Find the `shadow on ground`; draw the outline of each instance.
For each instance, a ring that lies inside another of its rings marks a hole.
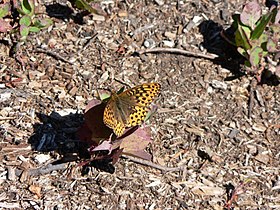
[[[82,125],[83,121],[83,114],[71,114],[63,116],[56,112],[52,112],[49,116],[41,113],[36,113],[41,122],[34,125],[34,134],[30,138],[28,142],[30,143],[33,149],[40,152],[44,152],[57,151],[59,154],[64,155],[71,153],[76,153],[80,154],[82,149],[85,145],[81,142],[79,140],[76,134],[78,129]]]
[[[222,31],[230,40],[234,40],[234,31],[231,27],[225,30],[222,26],[211,20],[207,21],[203,21],[199,26],[199,30],[202,35],[204,40],[202,44],[205,49],[210,53],[215,54],[219,56],[218,58],[213,60],[214,63],[219,65],[226,69],[231,71],[232,75],[226,78],[225,77],[225,81],[231,81],[239,78],[247,74],[244,72],[243,67],[245,60],[245,58],[239,54],[236,47],[228,43],[221,35]],[[275,86],[279,85],[279,81],[276,77],[276,75],[272,75],[268,70],[264,70],[261,77],[262,81],[261,80],[260,84],[266,84],[270,86]],[[253,71],[252,74],[253,76]]]
[[[88,150],[89,146],[90,147],[88,143],[80,140],[78,132],[80,131],[80,129],[84,124],[84,115],[76,113],[63,116],[56,112],[52,112],[49,116],[44,114],[37,113],[37,115],[42,122],[34,125],[34,132],[28,141],[31,145],[32,149],[39,152],[56,152],[62,157],[53,163],[53,165],[65,163],[75,161],[82,161],[79,166],[82,166],[82,174],[87,174],[90,166],[109,173],[114,173],[114,167],[111,163],[113,159],[96,159],[93,161],[91,160],[91,156]]]
[[[85,23],[83,19],[83,17],[89,15],[90,13],[86,11],[78,12],[80,13],[75,13],[74,10],[66,5],[64,5],[57,3],[53,3],[55,4],[46,5],[46,11],[49,16],[52,17],[63,20],[67,20],[71,19],[77,24],[81,25]]]
[[[223,38],[220,33],[224,30],[222,26],[215,22],[211,20],[207,20],[209,21],[203,21],[199,26],[199,30],[200,32],[203,36],[203,40],[202,44],[205,49],[210,53],[215,54],[219,56],[218,58],[214,60],[214,63],[222,66],[222,67],[227,69],[231,71],[232,75],[232,76],[225,79],[226,80],[233,80],[241,77],[245,75],[241,70],[241,65],[244,64],[245,59],[237,52],[236,47],[231,45],[227,42]],[[231,37],[233,34],[233,30],[232,32],[230,28],[229,30],[228,28],[227,32]]]

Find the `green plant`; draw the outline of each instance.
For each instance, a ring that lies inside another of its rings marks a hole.
[[[11,7],[9,3],[4,3],[0,5],[0,32],[6,32],[11,30],[12,28],[12,27],[9,22],[5,21],[5,17],[9,15],[10,13]]]
[[[94,2],[96,0],[69,0],[69,1],[71,4],[79,9],[88,11],[90,13],[97,14],[99,13],[97,9],[93,8],[90,4],[90,2]]]
[[[262,78],[261,77],[264,70],[269,70],[273,74],[280,80],[280,61],[279,63],[280,51],[279,41],[280,39],[280,9],[274,6],[265,14],[262,14],[261,5],[255,0],[250,2],[245,5],[241,14],[237,14],[233,15],[233,27],[235,31],[235,39],[231,43],[236,46],[239,53],[246,58],[245,65],[245,70],[250,73],[256,76],[257,80],[260,82]]]
[[[40,19],[36,17],[35,10],[34,0],[23,0],[20,2],[20,6],[17,7],[17,11],[19,12],[20,16],[19,22],[20,28],[19,32],[20,30],[21,39],[24,40],[25,40],[29,33],[32,32],[39,32],[40,30],[49,26],[52,24],[52,20],[50,19]]]
[[[6,20],[8,20],[7,16],[15,13],[12,13],[12,9],[11,4],[7,3],[0,5],[0,32],[6,32],[11,30],[14,29],[14,31],[19,31],[20,35],[22,41],[26,40],[26,39],[30,32],[39,32],[40,30],[49,26],[52,24],[52,20],[47,18],[46,19],[42,19],[38,18],[36,12],[35,14],[35,9],[34,0],[23,0],[19,1],[15,0],[13,2],[14,9],[19,13],[19,17],[18,19],[15,15],[11,17],[19,24],[12,27]]]

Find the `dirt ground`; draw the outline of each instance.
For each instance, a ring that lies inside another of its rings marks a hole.
[[[231,51],[218,34],[221,28],[228,28],[231,23],[231,13],[240,12],[245,1],[204,0],[200,1],[171,1],[153,0],[100,1],[96,4],[102,12],[101,16],[91,15],[83,16],[78,9],[74,8],[66,1],[39,1],[37,3],[37,11],[43,16],[49,16],[55,22],[51,27],[28,37],[28,41],[21,46],[15,57],[11,55],[11,41],[9,35],[1,33],[0,54],[0,73],[1,77],[0,100],[0,209],[202,209],[280,209],[280,101],[279,85],[267,83],[257,85],[253,91],[252,111],[249,118],[250,77],[239,72],[241,59],[237,56],[227,57],[225,53]],[[180,171],[163,171],[122,158],[115,164],[115,173],[109,173],[92,167],[83,175],[78,161],[68,161],[59,169],[41,173],[36,169],[75,154],[80,143],[75,134],[82,122],[84,109],[90,100],[97,96],[97,90],[127,88],[147,82],[159,82],[162,87],[161,94],[155,102],[159,108],[148,124],[151,128],[153,141],[146,150],[152,155],[152,161],[159,165],[171,167],[184,166]],[[187,50],[199,55],[195,56],[174,53],[139,53],[139,51],[153,47],[172,48]],[[198,54],[219,54],[221,59],[206,59]]]

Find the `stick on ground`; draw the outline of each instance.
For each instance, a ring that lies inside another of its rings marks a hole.
[[[74,63],[66,59],[60,55],[54,52],[48,50],[40,49],[42,48],[37,48],[35,51],[35,52],[40,53],[44,53],[53,57],[56,59],[60,60],[66,63],[72,64]]]
[[[138,158],[131,156],[126,155],[122,155],[122,157],[126,158],[136,163],[143,164],[141,165],[149,166],[153,168],[159,169],[159,170],[167,172],[178,171],[183,171],[186,166],[184,165],[176,167],[169,167],[163,166],[153,163],[153,162]]]
[[[141,54],[150,53],[170,53],[186,55],[197,57],[205,58],[206,59],[210,59],[212,60],[218,57],[217,55],[211,54],[207,54],[207,55],[202,53],[198,53],[181,49],[173,48],[152,48],[150,49],[140,50],[135,53]]]

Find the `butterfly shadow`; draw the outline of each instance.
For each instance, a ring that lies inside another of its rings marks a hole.
[[[49,116],[41,113],[36,113],[41,122],[34,124],[34,130],[33,135],[29,138],[28,143],[31,144],[32,149],[41,153],[45,153],[54,154],[58,153],[60,157],[59,159],[51,163],[52,166],[59,165],[70,162],[77,161],[81,162],[82,161],[91,159],[91,155],[88,150],[90,146],[89,142],[85,141],[81,141],[79,138],[79,132],[85,123],[84,119],[84,115],[79,113],[69,114],[61,116],[58,112],[52,112]],[[114,171],[109,160],[104,158],[88,164],[88,166],[92,166],[103,171],[106,171],[112,174]],[[86,164],[80,164],[82,167],[82,175],[86,169]]]
[[[71,153],[76,153],[80,154],[80,150],[82,146],[77,137],[76,132],[83,122],[83,114],[73,113],[61,116],[58,112],[53,111],[50,115],[48,115],[41,113],[35,113],[41,122],[33,125],[34,131],[31,137],[29,138],[28,143],[30,143],[33,150],[40,152],[50,152],[57,151],[60,155],[65,156]]]

